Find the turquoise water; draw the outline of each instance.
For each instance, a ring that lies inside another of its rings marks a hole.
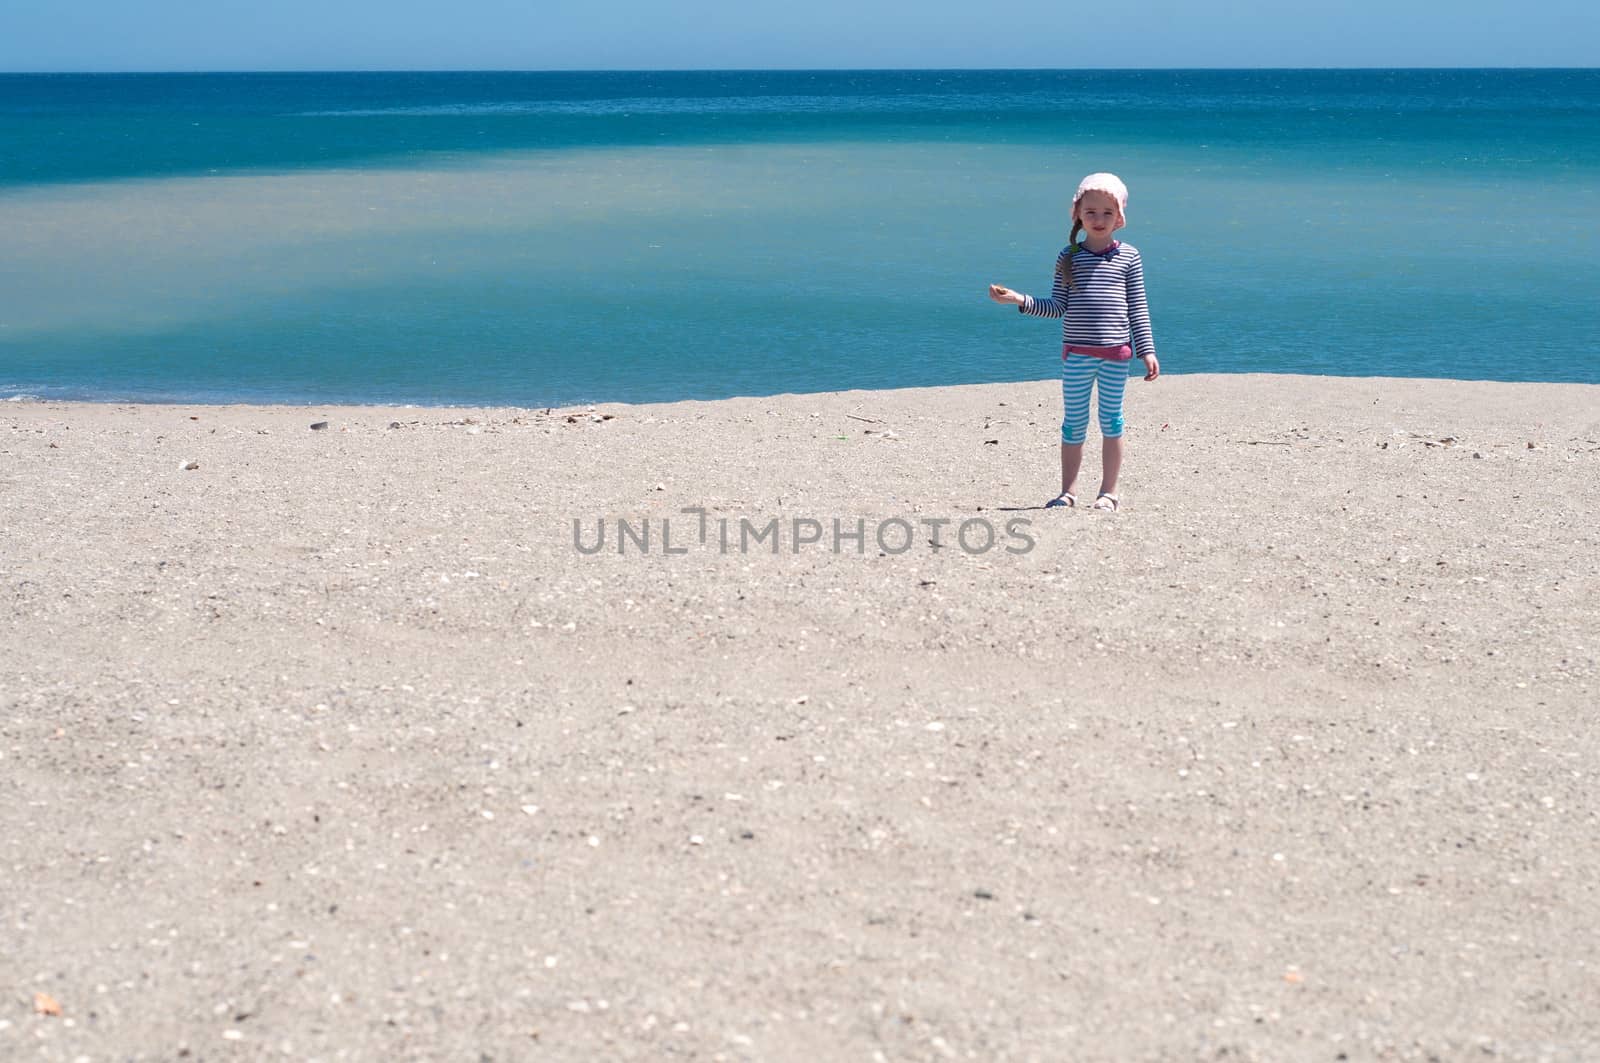
[[[1589,332],[1600,304],[1600,71],[839,72],[0,76],[0,395],[147,401],[357,402],[545,405],[1037,379],[1056,374],[1058,323],[1023,318],[984,299],[988,282],[1044,293],[1072,191],[1082,173],[1111,168],[1131,185],[1127,239],[1143,251],[1158,349],[1166,372],[1250,371],[1600,382],[1600,348]]]

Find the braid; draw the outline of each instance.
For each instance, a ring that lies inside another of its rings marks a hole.
[[[1076,247],[1079,235],[1082,230],[1082,223],[1075,219],[1069,238],[1069,244],[1066,250],[1057,260],[1056,273],[1064,279],[1066,287],[1070,288],[1073,282],[1072,271],[1072,260]]]

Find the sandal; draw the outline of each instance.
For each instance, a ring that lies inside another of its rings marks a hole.
[[[1119,508],[1119,500],[1115,494],[1102,492],[1097,498],[1091,508],[1102,511],[1109,512],[1116,512]]]
[[[1064,492],[1046,503],[1044,508],[1056,508],[1060,507],[1071,508],[1075,508],[1076,504],[1076,496],[1069,492]]]

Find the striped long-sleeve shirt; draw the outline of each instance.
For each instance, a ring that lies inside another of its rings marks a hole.
[[[1069,289],[1059,270],[1054,278],[1050,299],[1040,299],[1025,295],[1019,312],[1034,316],[1063,318],[1063,345],[1113,348],[1131,344],[1135,355],[1143,358],[1155,351],[1146,298],[1141,259],[1137,249],[1125,243],[1115,242],[1100,254],[1087,250],[1081,243],[1062,250],[1061,256],[1072,254],[1073,286]]]

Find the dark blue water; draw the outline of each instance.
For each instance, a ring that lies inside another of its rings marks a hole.
[[[139,399],[542,404],[1031,379],[1052,375],[1056,325],[1003,312],[981,298],[989,281],[1043,292],[1077,178],[1094,169],[1120,172],[1132,189],[1126,238],[1145,254],[1156,338],[1167,371],[1260,371],[1600,382],[1590,328],[1600,285],[1600,71],[769,72],[170,75],[0,75],[0,394]]]

